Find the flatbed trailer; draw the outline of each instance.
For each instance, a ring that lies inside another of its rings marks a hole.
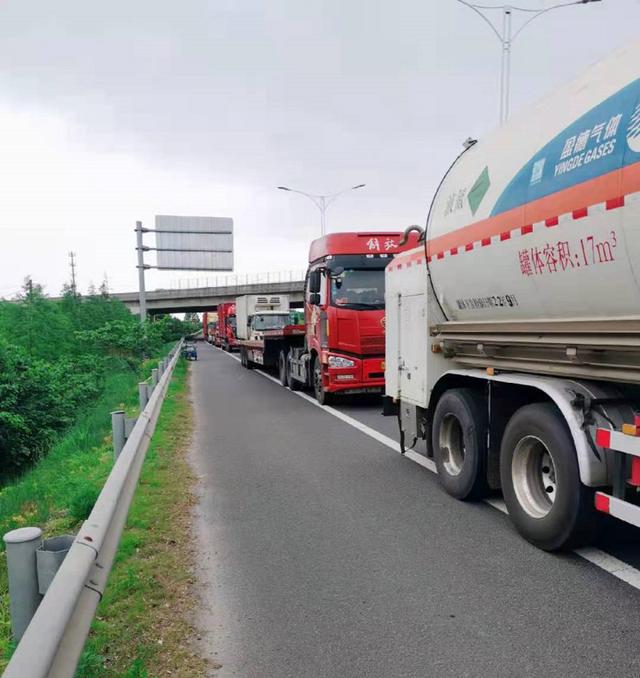
[[[261,334],[261,338],[245,339],[238,339],[237,343],[241,354],[241,364],[248,369],[252,369],[257,366],[267,369],[277,368],[282,385],[295,389],[296,384],[287,378],[287,371],[286,367],[288,358],[291,351],[304,345],[305,325],[288,325],[280,329],[266,330]]]

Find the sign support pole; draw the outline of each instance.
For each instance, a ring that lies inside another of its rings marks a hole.
[[[137,221],[136,224],[137,258],[138,264],[137,264],[139,280],[139,296],[140,322],[144,323],[147,318],[145,280],[144,248],[143,245],[143,230],[141,221]]]

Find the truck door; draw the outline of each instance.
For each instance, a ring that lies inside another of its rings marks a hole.
[[[425,294],[419,294],[400,295],[398,307],[399,316],[398,320],[399,344],[400,352],[398,370],[399,395],[401,399],[421,406],[425,401],[427,357],[425,339],[426,323]]]

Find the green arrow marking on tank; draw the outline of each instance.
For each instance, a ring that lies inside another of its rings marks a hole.
[[[475,214],[480,204],[487,192],[491,184],[489,177],[488,167],[486,166],[471,188],[468,194],[468,200],[473,216]]]

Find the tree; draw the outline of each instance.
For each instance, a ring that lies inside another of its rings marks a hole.
[[[21,289],[17,296],[17,299],[29,302],[32,302],[45,297],[43,286],[37,283],[34,283],[31,276],[27,275],[24,279]]]
[[[102,281],[99,287],[99,292],[101,297],[106,298],[110,298],[110,292],[106,273],[105,273]]]

